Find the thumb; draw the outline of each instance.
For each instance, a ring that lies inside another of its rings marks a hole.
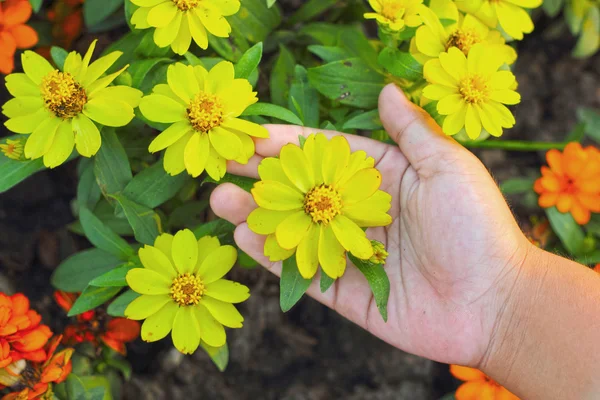
[[[420,175],[435,172],[441,170],[440,162],[444,162],[441,155],[451,152],[455,153],[464,151],[464,148],[453,139],[445,135],[438,124],[421,108],[410,102],[402,91],[395,84],[389,84],[382,91],[379,98],[379,109],[381,121],[389,135],[399,146],[400,150]]]

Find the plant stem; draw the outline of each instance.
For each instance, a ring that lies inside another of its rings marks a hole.
[[[566,142],[533,142],[521,141],[499,140],[487,140],[485,141],[471,141],[459,142],[464,146],[468,148],[498,149],[513,151],[545,151],[553,149],[563,150],[568,143]]]

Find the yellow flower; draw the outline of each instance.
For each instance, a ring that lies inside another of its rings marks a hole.
[[[133,4],[141,7],[132,14],[131,23],[138,29],[156,28],[153,38],[158,47],[166,47],[170,46],[175,53],[182,55],[188,51],[192,37],[201,49],[208,49],[208,38],[207,31],[216,37],[228,38],[232,28],[224,17],[236,14],[240,8],[240,0],[131,0]]]
[[[529,14],[525,9],[531,9],[539,7],[542,3],[542,0],[457,0],[456,3],[460,10],[473,15],[478,18],[491,28],[495,28],[499,25],[511,37],[518,40],[522,40],[525,33],[530,33],[534,30],[534,25]]]
[[[374,19],[380,24],[393,31],[402,31],[406,26],[411,27],[418,27],[422,22],[418,14],[418,7],[422,2],[422,0],[368,0],[375,13],[365,13],[363,18],[370,19]]]
[[[381,242],[377,241],[371,241],[373,248],[374,252],[373,256],[369,259],[370,262],[374,264],[385,264],[386,261],[389,254],[386,250],[384,245]]]
[[[437,58],[442,52],[446,52],[450,47],[458,47],[466,56],[475,44],[482,43],[496,51],[504,53],[504,61],[508,64],[513,64],[517,57],[517,53],[512,47],[508,46],[499,31],[489,28],[475,17],[468,14],[464,16],[456,11],[457,23],[444,27],[439,18],[433,10],[421,4],[419,11],[425,25],[419,27],[411,43],[411,53],[422,63],[432,58]]]
[[[21,160],[23,155],[23,143],[20,139],[16,140],[7,139],[5,144],[0,144],[0,149],[4,155],[8,158],[15,160]]]
[[[139,250],[139,256],[144,268],[136,268],[129,271],[126,277],[128,285],[136,292],[143,295],[133,301],[125,310],[125,316],[130,319],[139,320],[145,319],[141,329],[141,336],[144,341],[153,342],[164,338],[171,332],[173,343],[180,352],[190,354],[196,350],[202,341],[212,347],[221,347],[227,342],[224,327],[242,328],[243,318],[232,303],[240,303],[249,298],[249,290],[246,286],[222,278],[232,269],[237,257],[237,250],[231,246],[221,246],[217,238],[208,236],[197,240],[192,232],[186,229],[178,232],[175,236],[163,234],[158,237],[152,247],[147,245]]]
[[[12,132],[30,135],[27,140],[24,150],[26,158],[35,159],[43,157],[45,167],[53,168],[63,163],[71,155],[74,145],[81,156],[90,157],[97,153],[101,145],[100,131],[93,121],[106,126],[117,127],[127,125],[134,117],[133,107],[137,107],[143,92],[126,86],[108,86],[126,67],[115,73],[101,77],[123,53],[114,52],[89,64],[97,41],[93,41],[84,58],[76,52],[71,52],[65,60],[64,72],[54,69],[46,59],[32,51],[25,51],[21,57],[25,73],[14,73],[6,77],[6,85],[9,91],[15,98],[7,102],[3,107],[3,114],[10,118],[4,125]]]
[[[515,123],[514,116],[504,104],[514,105],[520,103],[520,95],[512,89],[515,83],[515,76],[509,71],[499,71],[500,66],[504,63],[503,55],[482,44],[476,44],[470,51],[468,57],[456,47],[451,48],[446,52],[440,54],[439,59],[434,59],[427,62],[424,67],[424,77],[431,84],[424,88],[423,96],[429,99],[438,101],[437,110],[441,115],[446,115],[443,125],[443,131],[448,135],[458,134],[464,127],[470,139],[478,139],[483,128],[493,136],[501,136],[503,129],[513,127]]]
[[[387,212],[390,208],[391,196],[379,189],[382,177],[379,171],[374,168],[374,160],[363,151],[351,153],[347,140],[342,136],[337,136],[328,141],[323,134],[308,136],[303,149],[293,144],[284,145],[278,158],[267,158],[262,161],[258,169],[261,180],[254,185],[251,193],[259,207],[248,216],[248,226],[257,234],[268,235],[263,252],[273,261],[284,260],[296,253],[296,260],[300,273],[307,279],[314,276],[319,264],[328,276],[335,279],[343,275],[346,265],[346,251],[350,251],[355,257],[366,260],[374,255],[373,247],[362,228],[388,225],[392,221]]]
[[[160,84],[154,87],[152,94],[143,98],[140,104],[140,110],[147,119],[157,122],[173,124],[153,140],[148,149],[152,153],[165,149],[164,168],[170,175],[176,175],[186,170],[195,178],[205,170],[215,180],[221,179],[226,171],[226,160],[234,160],[245,165],[255,150],[254,143],[250,136],[268,138],[268,131],[260,125],[238,118],[248,106],[258,101],[250,83],[245,79],[234,79],[234,66],[229,62],[223,61],[216,65],[208,72],[201,66],[188,66],[178,63],[169,66],[167,74],[168,84]]]

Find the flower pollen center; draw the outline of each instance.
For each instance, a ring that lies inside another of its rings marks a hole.
[[[490,88],[486,79],[478,75],[471,75],[462,79],[458,86],[459,92],[465,101],[469,104],[481,104],[487,100],[490,92]]]
[[[306,214],[310,215],[315,223],[320,223],[329,224],[335,217],[341,213],[342,205],[342,198],[338,191],[329,185],[323,184],[313,188],[306,194],[304,202],[304,209]]]
[[[69,119],[81,113],[87,101],[87,95],[83,87],[75,80],[71,74],[54,70],[42,79],[40,90],[46,107],[58,117],[64,119]]]
[[[173,280],[170,293],[173,300],[181,306],[197,305],[205,292],[205,287],[201,279],[197,275],[186,273],[185,274],[181,274]]]
[[[449,37],[445,47],[446,51],[452,47],[456,47],[462,51],[467,56],[472,47],[476,44],[481,42],[481,38],[477,32],[470,30],[465,30],[457,29]]]
[[[187,11],[196,7],[197,7],[201,0],[172,0],[176,7],[183,12]]]
[[[199,92],[196,96],[190,103],[187,110],[189,121],[196,131],[205,133],[222,124],[224,111],[223,107],[219,99],[216,95],[203,92]]]
[[[398,20],[402,19],[405,13],[405,8],[401,2],[397,0],[384,0],[381,4],[381,15],[390,20],[394,22]]]

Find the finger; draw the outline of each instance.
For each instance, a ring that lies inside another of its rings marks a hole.
[[[392,139],[399,145],[400,149],[415,169],[420,173],[427,171],[439,171],[439,163],[443,160],[440,155],[449,152],[463,151],[463,147],[451,138],[445,135],[435,121],[421,108],[410,102],[401,90],[393,83],[384,88],[379,98],[379,105],[380,117],[385,128]]]
[[[225,183],[218,186],[212,193],[210,199],[210,204],[211,208],[216,215],[230,222],[236,226],[246,221],[248,216],[257,206],[251,194],[247,192],[235,185],[230,183]]]
[[[338,279],[330,289],[322,294],[320,290],[320,274],[316,275],[307,291],[308,295],[323,304],[333,309],[345,317],[366,329],[367,320],[369,313],[377,312],[375,302],[371,302],[372,297],[370,288],[364,276],[349,261],[343,278]],[[234,233],[234,238],[239,248],[270,271],[276,275],[281,276],[282,262],[271,262],[263,253],[265,237],[252,232],[247,224],[243,223],[237,227]]]
[[[265,158],[261,156],[256,154],[251,157],[247,164],[240,164],[234,161],[227,161],[227,172],[237,175],[249,177],[257,179],[259,178],[258,173],[258,167],[260,162]]]
[[[316,133],[322,133],[329,138],[336,136],[344,136],[348,141],[352,151],[364,150],[370,156],[374,158],[376,163],[382,158],[390,146],[379,141],[357,135],[349,134],[345,134],[340,132],[290,125],[264,125],[269,130],[270,136],[268,139],[256,139],[256,150],[258,154],[264,157],[270,157],[277,156],[284,145],[290,143],[299,144],[299,136],[307,137],[311,134]]]

